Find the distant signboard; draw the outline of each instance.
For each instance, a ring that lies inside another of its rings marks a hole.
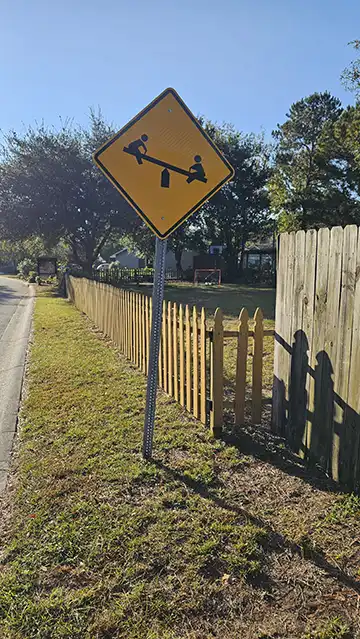
[[[37,269],[38,275],[44,277],[48,277],[56,275],[57,271],[57,259],[52,257],[39,257],[37,261]]]

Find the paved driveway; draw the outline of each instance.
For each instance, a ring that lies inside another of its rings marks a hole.
[[[17,420],[24,368],[31,324],[33,301],[33,289],[20,280],[0,276],[0,491],[5,487],[11,450],[16,429]]]

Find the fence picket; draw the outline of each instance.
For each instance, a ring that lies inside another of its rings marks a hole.
[[[212,408],[210,414],[210,429],[213,436],[217,436],[221,433],[223,422],[223,314],[221,309],[217,308],[215,312],[214,321],[214,327],[212,333],[211,356],[211,392]]]
[[[167,318],[166,307],[166,303],[164,300],[163,305],[162,330],[163,336],[163,388],[166,393],[168,392],[168,357],[167,334]]]
[[[248,349],[248,330],[249,315],[247,309],[243,308],[240,313],[239,318],[237,353],[235,392],[235,421],[236,425],[241,425],[244,423],[245,409],[246,376]]]
[[[198,336],[198,316],[196,307],[194,305],[193,310],[193,413],[196,418],[200,417],[199,416],[199,359]]]
[[[131,323],[131,300],[130,293],[131,292],[127,291],[127,297],[126,302],[127,312],[126,310],[127,316],[127,357],[130,361],[131,357],[131,330],[132,332]]]
[[[140,314],[139,295],[138,293],[135,293],[135,329],[136,333],[135,356],[135,363],[136,367],[140,368],[139,360],[140,362],[140,331],[139,318]]]
[[[191,398],[192,400],[191,391],[192,391],[191,384],[191,328],[189,307],[190,306],[186,305],[185,310],[185,325],[186,347],[186,409],[191,412],[192,405]]]
[[[145,303],[145,297],[143,294],[141,297],[142,302],[141,307],[141,327],[142,349],[142,356],[141,369],[144,374],[146,374],[146,326]]]
[[[145,296],[144,308],[145,318],[145,369],[144,371],[147,376],[148,366],[148,361],[149,357],[148,357],[150,341],[150,333],[149,310],[149,300],[148,296]]]
[[[168,351],[168,393],[171,397],[173,394],[173,345],[172,322],[172,309],[171,302],[168,302],[168,307],[167,319],[168,325],[167,324],[168,333],[167,331]]]
[[[162,333],[160,341],[159,350],[158,372],[158,381],[159,387],[163,388],[163,336],[164,326],[162,326]],[[151,324],[152,322],[152,312],[150,316],[151,318]],[[152,309],[152,299],[151,301],[151,311]]]
[[[180,402],[181,406],[185,407],[185,361],[184,338],[184,313],[183,306],[181,303],[179,310],[179,357],[180,361],[179,372],[180,398]]]
[[[173,305],[173,380],[174,390],[173,394],[176,401],[179,401],[179,390],[178,367],[178,320],[177,305],[175,302]]]
[[[203,307],[201,311],[200,328],[200,419],[203,424],[206,425],[207,417],[207,386],[206,379],[207,381],[206,370],[206,317],[205,310]]]
[[[257,424],[261,423],[262,393],[262,371],[263,349],[263,314],[260,308],[257,308],[254,317],[254,323],[253,358],[252,392],[252,420],[253,424]]]

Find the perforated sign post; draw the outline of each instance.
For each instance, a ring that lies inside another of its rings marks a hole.
[[[153,292],[152,321],[143,446],[143,457],[151,458],[156,402],[158,365],[165,275],[166,239],[228,181],[234,176],[234,170],[204,130],[174,89],[169,88],[163,92],[114,136],[95,152],[93,157],[96,164],[136,211],[157,237],[156,244]]]

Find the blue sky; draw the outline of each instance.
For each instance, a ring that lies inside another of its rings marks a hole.
[[[341,71],[353,58],[355,53],[346,43],[360,36],[360,3],[356,0],[178,0],[65,0],[61,2],[46,0],[0,0],[0,126],[1,130],[16,129],[43,119],[49,124],[57,124],[59,116],[73,118],[75,122],[85,124],[89,107],[100,106],[106,118],[119,128],[166,87],[173,86],[195,114],[203,114],[215,121],[228,121],[244,132],[264,130],[268,137],[277,122],[282,122],[291,103],[315,91],[328,90],[339,97],[344,104],[353,102],[353,96],[343,89],[340,82]]]

